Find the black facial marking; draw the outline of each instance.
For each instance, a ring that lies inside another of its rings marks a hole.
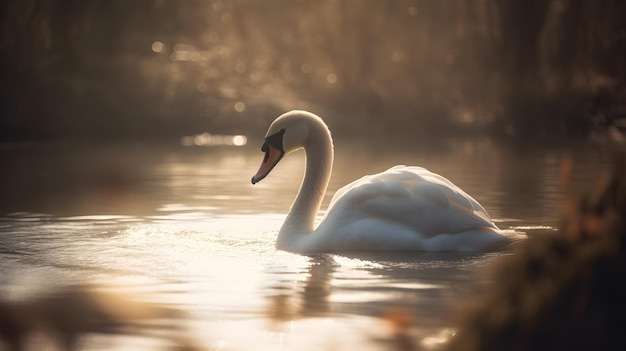
[[[261,151],[266,152],[268,151],[268,145],[270,145],[279,150],[283,153],[283,136],[285,132],[285,129],[281,129],[280,131],[267,137],[265,140],[264,144],[262,146]],[[268,156],[268,154],[267,153],[266,156],[266,160]]]

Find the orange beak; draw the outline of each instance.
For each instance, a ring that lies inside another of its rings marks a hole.
[[[262,163],[257,173],[253,176],[251,180],[252,184],[256,184],[267,176],[276,165],[280,161],[284,155],[284,151],[280,150],[269,144],[264,145],[265,150],[265,155]]]

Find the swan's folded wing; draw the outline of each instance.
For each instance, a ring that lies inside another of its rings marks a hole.
[[[470,196],[445,178],[418,167],[395,167],[379,174],[364,177],[342,188],[335,195],[327,212],[331,216],[342,216],[342,218],[328,218],[336,224],[344,222],[348,224],[359,219],[377,220],[401,225],[423,237],[429,237],[441,234],[452,234],[485,227],[496,228],[484,208]]]

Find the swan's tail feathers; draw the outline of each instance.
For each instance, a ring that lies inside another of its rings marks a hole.
[[[501,240],[494,241],[484,248],[483,252],[505,251],[514,250],[521,245],[526,241],[527,237],[526,233],[517,231],[510,229],[503,230],[502,229],[495,231],[499,234],[502,235]]]
[[[509,229],[505,230],[500,230],[501,233],[507,237],[509,245],[513,248],[525,242],[528,237],[526,233],[524,232],[517,231],[513,229]]]

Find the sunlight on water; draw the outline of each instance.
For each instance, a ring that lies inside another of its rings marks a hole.
[[[186,311],[188,316],[183,324],[194,340],[201,344],[227,348],[265,350],[280,348],[308,350],[361,346],[372,349],[370,335],[379,335],[383,350],[392,334],[379,332],[382,325],[379,318],[387,306],[397,305],[399,300],[412,305],[407,298],[416,291],[441,290],[445,285],[394,278],[391,265],[366,258],[333,256],[310,257],[274,251],[276,229],[281,224],[282,216],[274,215],[207,216],[201,212],[184,212],[185,206],[171,205],[165,207],[182,212],[169,215],[131,218],[119,215],[100,215],[65,217],[52,220],[42,216],[36,226],[27,228],[18,223],[13,227],[14,238],[10,242],[14,251],[39,253],[38,266],[49,267],[38,273],[25,255],[12,263],[5,256],[4,277],[4,290],[12,296],[31,296],[30,289],[50,289],[51,278],[56,283],[52,286],[84,282],[109,286],[112,290],[135,295],[143,292],[143,299]],[[149,342],[141,339],[123,339],[120,346],[112,349],[128,349]],[[35,238],[30,231],[36,227],[41,236]],[[31,243],[20,241],[18,237],[30,237]]]
[[[181,138],[180,143],[184,146],[219,146],[223,145],[228,146],[243,146],[247,144],[247,137],[243,135],[233,135],[211,134],[207,132],[203,133],[190,136],[185,136]],[[234,109],[238,112],[243,112],[245,109],[245,104],[241,102],[237,102]]]

